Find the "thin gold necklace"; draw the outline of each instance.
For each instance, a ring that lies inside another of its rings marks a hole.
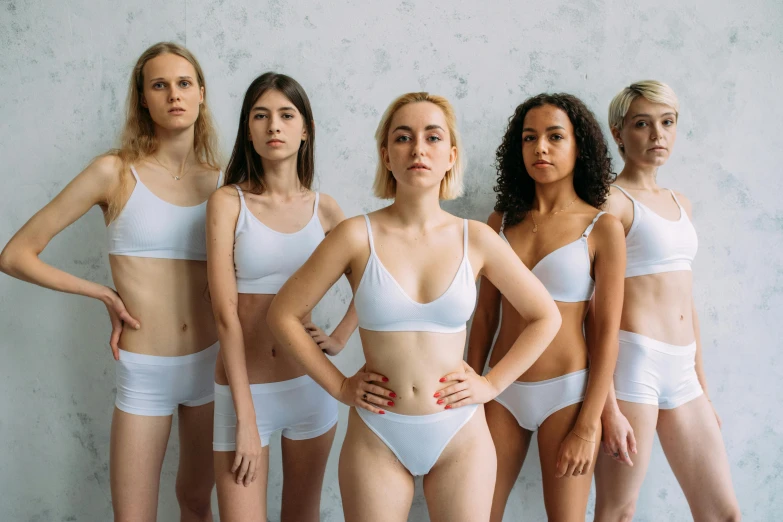
[[[166,170],[169,175],[176,181],[178,181],[186,176],[190,171],[190,169],[186,170],[180,175],[173,175],[170,169],[162,164],[153,153],[151,156],[155,161],[159,165]],[[189,153],[185,160],[188,161]]]
[[[578,198],[578,195],[568,204],[562,208],[549,215],[551,217],[553,217],[559,213],[569,208]],[[538,228],[538,224],[537,224],[533,215],[533,211],[531,208],[530,215],[531,219],[533,223],[533,227],[532,232],[537,234]]]

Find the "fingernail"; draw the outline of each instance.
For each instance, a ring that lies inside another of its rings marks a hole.
[[[437,402],[437,404],[443,404],[444,400],[443,399],[439,399]]]
[[[380,409],[379,414],[383,415],[384,413],[385,415],[385,411],[381,410]]]
[[[433,396],[434,398],[438,398],[440,396],[440,392],[436,392]]]
[[[389,396],[392,398],[396,398],[397,397],[396,393],[392,392],[391,392]]]
[[[394,402],[392,401],[388,401],[387,405],[390,406],[394,406]]]
[[[445,409],[451,409],[451,405],[447,405],[446,404]]]
[[[445,377],[440,379],[439,378],[439,382],[443,383],[444,381],[445,383]]]
[[[388,382],[389,380],[388,378],[384,377],[382,378],[382,382]]]

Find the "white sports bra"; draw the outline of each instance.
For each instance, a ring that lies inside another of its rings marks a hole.
[[[626,190],[617,185],[613,185],[629,198],[633,204],[634,215],[632,225],[626,237],[627,261],[625,278],[675,271],[690,271],[698,248],[698,240],[696,232],[689,218],[677,199],[673,191],[670,192],[680,211],[680,218],[676,221],[667,220],[630,196]]]
[[[148,189],[141,181],[134,167],[129,167],[137,183],[120,214],[107,227],[109,242],[109,254],[113,255],[155,258],[206,261],[206,201],[194,206],[179,206],[164,201]],[[216,189],[222,182],[223,175],[220,171]]]
[[[362,277],[356,290],[354,299],[360,327],[366,330],[381,331],[418,331],[442,333],[454,333],[464,331],[475,306],[476,298],[475,278],[468,256],[468,221],[464,219],[463,259],[451,284],[443,294],[433,301],[426,303],[419,303],[410,298],[407,294],[382,264],[375,251],[371,226],[369,217],[364,214],[369,237],[370,255]]]
[[[560,302],[580,302],[589,301],[594,294],[595,283],[591,276],[591,261],[588,246],[588,237],[597,221],[606,212],[599,212],[578,239],[551,252],[545,256],[530,270],[542,283],[549,293],[553,300]],[[504,231],[505,214],[499,234],[508,244]]]
[[[273,230],[260,221],[247,207],[243,193],[239,186],[234,185],[239,195],[241,206],[235,229],[234,260],[238,293],[251,294],[276,294],[289,277],[304,264],[326,235],[318,217],[319,192],[315,192],[315,200],[312,217],[302,229],[293,233],[284,233]]]

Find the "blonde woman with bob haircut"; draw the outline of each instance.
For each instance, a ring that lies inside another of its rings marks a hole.
[[[560,324],[559,312],[544,288],[492,229],[481,223],[458,218],[441,209],[440,200],[458,196],[461,191],[461,151],[453,109],[446,99],[426,93],[410,93],[397,98],[385,112],[376,134],[380,161],[373,190],[377,196],[393,199],[392,204],[376,212],[344,221],[321,243],[307,262],[290,278],[277,295],[268,313],[268,324],[284,349],[289,350],[312,378],[337,399],[352,407],[340,459],[339,476],[346,521],[406,521],[414,494],[414,476],[424,475],[424,490],[432,520],[475,522],[489,518],[495,479],[496,456],[482,406],[495,397],[532,364],[556,334]],[[484,275],[501,290],[528,324],[507,354],[485,378],[477,374],[462,359],[466,336],[465,326],[476,304],[476,277]],[[352,287],[366,363],[354,376],[346,377],[331,363],[301,325],[303,319],[337,279],[345,272]]]
[[[692,205],[684,195],[657,186],[657,172],[667,161],[675,142],[679,109],[677,97],[670,87],[658,81],[642,81],[623,89],[612,101],[609,108],[609,125],[625,164],[612,188],[604,208],[620,220],[625,230],[627,257],[623,305],[619,336],[619,350],[614,379],[602,416],[604,454],[599,457],[596,472],[597,495],[595,521],[627,521],[633,518],[636,503],[648,466],[656,429],[665,454],[686,497],[695,521],[740,521],[740,512],[732,485],[728,460],[720,431],[721,422],[709,398],[704,369],[698,317],[693,297],[692,262],[697,252],[698,240],[691,218]]]
[[[130,78],[126,118],[120,147],[96,159],[39,212],[32,217],[10,241],[0,256],[0,268],[9,275],[51,289],[98,299],[106,305],[112,325],[110,344],[115,361],[117,392],[111,430],[110,465],[112,501],[115,521],[155,521],[161,468],[171,428],[173,412],[178,411],[180,442],[180,464],[175,487],[183,521],[211,521],[210,495],[214,483],[211,444],[213,405],[213,374],[217,351],[217,333],[206,291],[206,201],[220,182],[215,132],[206,102],[204,75],[195,57],[181,45],[166,42],[153,45],[139,57]],[[43,262],[39,256],[51,239],[97,204],[102,209],[108,230],[111,273],[117,290],[67,274]]]

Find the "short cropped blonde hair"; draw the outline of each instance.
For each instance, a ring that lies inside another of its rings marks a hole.
[[[647,80],[634,83],[624,89],[613,98],[609,106],[608,115],[609,128],[620,130],[623,128],[624,119],[633,101],[641,96],[653,103],[660,103],[674,108],[676,117],[679,117],[679,104],[677,96],[671,88],[665,83],[654,80]]]
[[[451,104],[446,98],[424,92],[416,92],[402,95],[393,101],[385,112],[379,124],[375,135],[377,144],[378,160],[375,179],[373,186],[373,194],[377,197],[383,199],[391,199],[395,197],[397,184],[391,171],[387,169],[383,161],[382,148],[388,148],[388,137],[393,117],[399,109],[410,103],[427,102],[434,104],[443,111],[450,136],[451,143],[456,149],[456,157],[454,165],[446,174],[441,183],[439,196],[441,200],[455,199],[461,195],[463,190],[463,163],[461,141],[457,130],[455,113]]]

